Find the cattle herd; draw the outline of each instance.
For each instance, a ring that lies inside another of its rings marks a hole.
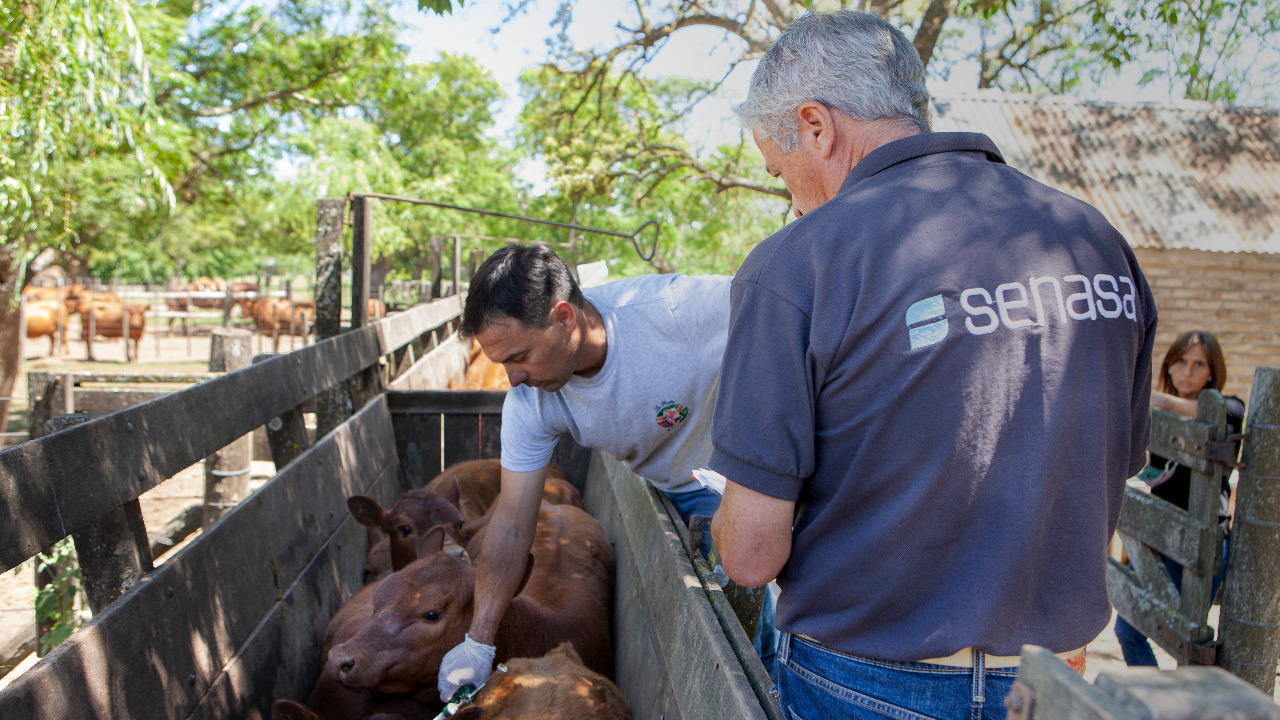
[[[22,290],[27,321],[26,336],[31,339],[49,336],[51,356],[55,345],[55,338],[65,346],[67,325],[70,314],[80,314],[81,340],[88,344],[88,359],[93,360],[92,339],[101,338],[110,339],[126,337],[133,342],[132,351],[126,341],[126,357],[131,361],[137,358],[138,343],[144,333],[146,305],[125,304],[118,294],[110,292],[96,292],[74,284],[69,288],[27,287]]]
[[[478,557],[493,506],[500,492],[500,468],[498,460],[475,460],[453,465],[419,489],[404,493],[389,510],[367,495],[348,498],[348,509],[356,520],[368,528],[369,548],[365,568],[365,585],[338,611],[326,629],[320,658],[323,669],[306,706],[289,700],[277,700],[271,713],[275,720],[417,719],[435,717],[444,705],[437,698],[436,679],[443,655],[462,640],[471,623],[476,575],[470,559]],[[613,669],[610,623],[614,582],[614,556],[598,522],[584,510],[579,492],[553,465],[545,484],[535,538],[521,586],[503,618],[495,640],[499,670],[455,717],[492,720],[512,718],[616,720],[630,715],[619,689],[609,679]]]
[[[130,362],[137,359],[138,344],[145,330],[147,304],[125,304],[117,293],[92,291],[77,283],[66,287],[29,286],[23,289],[27,339],[49,337],[51,357],[58,343],[65,347],[68,322],[72,315],[80,315],[81,339],[88,345],[88,360],[94,360],[91,339],[115,339],[125,337],[132,341],[132,348],[126,341],[126,357]],[[183,313],[193,308],[222,309],[228,302],[226,292],[230,288],[234,306],[240,309],[242,317],[251,319],[257,332],[273,339],[273,351],[278,352],[280,337],[299,336],[306,342],[314,328],[315,310],[314,301],[259,296],[260,288],[255,283],[231,282],[203,277],[196,281],[174,285],[165,295],[166,307],[174,313]],[[386,316],[386,306],[381,300],[370,298],[366,301],[370,321]],[[171,333],[178,314],[170,314],[169,325]],[[215,291],[219,297],[210,297]]]

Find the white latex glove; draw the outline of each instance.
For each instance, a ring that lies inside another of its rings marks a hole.
[[[438,678],[438,687],[442,701],[448,702],[457,689],[468,683],[475,685],[478,690],[492,674],[496,648],[473,640],[468,633],[464,637],[464,642],[456,646],[445,655],[441,662]]]

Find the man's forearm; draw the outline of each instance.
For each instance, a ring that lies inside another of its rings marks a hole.
[[[473,617],[469,632],[473,640],[492,645],[500,622],[523,577],[536,528],[544,472],[529,474],[512,474],[504,469],[503,489],[496,503],[493,515],[485,531],[485,536],[477,568]]]
[[[502,522],[496,514],[488,525],[476,577],[475,608],[470,628],[470,634],[473,639],[486,644],[492,644],[502,617],[517,588],[525,567],[532,538],[523,534],[510,522]]]

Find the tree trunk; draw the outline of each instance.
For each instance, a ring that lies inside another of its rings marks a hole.
[[[2,244],[0,248],[0,433],[6,428],[10,409],[10,397],[12,393],[21,358],[20,354],[18,305],[14,301],[18,294],[20,264],[18,260],[18,247],[11,244]]]
[[[913,43],[919,54],[923,65],[927,68],[938,39],[945,22],[954,9],[955,0],[931,0],[926,10]]]

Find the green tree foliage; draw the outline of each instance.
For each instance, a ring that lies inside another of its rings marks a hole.
[[[724,69],[726,77],[737,65],[765,53],[779,33],[809,9],[855,8],[881,13],[911,36],[930,74],[945,76],[965,60],[979,63],[978,86],[1016,91],[1065,93],[1111,78],[1135,64],[1145,69],[1145,81],[1168,80],[1188,98],[1235,102],[1251,77],[1263,85],[1262,96],[1267,98],[1278,74],[1258,71],[1257,55],[1276,34],[1280,8],[1263,0],[823,0],[759,0],[738,3],[731,0],[636,1],[629,16],[618,22],[619,36],[614,44],[584,49],[573,46],[567,32],[578,0],[561,0],[548,66],[526,88],[525,142],[548,162],[558,195],[575,207],[591,193],[608,195],[616,207],[639,203],[669,178],[702,183],[710,193],[743,188],[785,197],[785,191],[738,161],[758,156],[738,149],[707,154],[694,151],[678,137],[679,123],[690,107],[717,90],[722,81],[685,83],[681,88],[649,78],[644,68],[673,38],[694,27],[716,29],[737,53]],[[532,1],[511,2],[514,17]]]
[[[634,74],[612,73],[601,62],[585,73],[565,72],[551,65],[523,73],[521,83],[526,102],[520,117],[520,146],[545,162],[552,189],[540,204],[546,214],[621,232],[631,232],[648,220],[658,221],[663,228],[651,266],[661,271],[726,271],[745,254],[746,245],[769,234],[790,195],[771,184],[758,162],[744,161],[739,148],[722,148],[700,160],[676,128],[682,109],[701,86],[682,79],[646,80]],[[622,273],[641,271],[636,255],[625,249],[626,239],[573,235],[564,251],[573,260],[592,260],[603,256],[623,258]],[[772,203],[757,195],[732,191],[746,188],[773,199]]]

